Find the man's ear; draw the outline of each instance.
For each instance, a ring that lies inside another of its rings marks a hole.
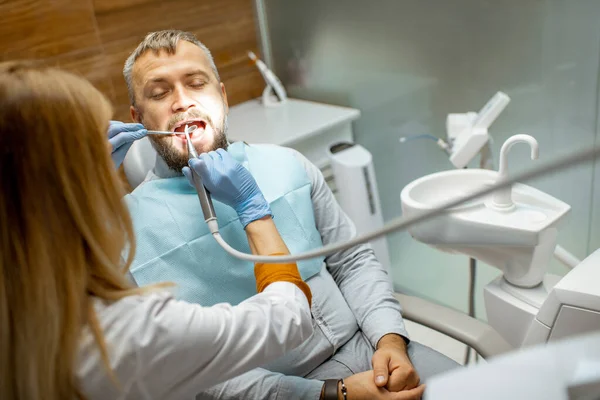
[[[134,122],[141,123],[141,115],[136,108],[132,104],[130,107],[130,113],[131,117]]]
[[[227,95],[224,83],[221,82],[220,84],[223,97],[225,105],[225,113],[227,114],[229,110]]]

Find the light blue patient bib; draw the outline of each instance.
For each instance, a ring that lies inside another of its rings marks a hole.
[[[137,249],[130,271],[139,286],[167,281],[176,283],[175,294],[179,299],[208,306],[222,302],[237,304],[257,293],[253,263],[240,260],[229,255],[218,245],[210,233],[204,220],[196,190],[182,177],[146,181],[125,198],[133,220]],[[248,145],[238,142],[229,146],[228,152],[239,162],[251,172],[272,210],[275,224],[292,255],[322,246],[321,237],[315,226],[311,197],[311,183],[302,165],[286,149],[274,146]],[[227,205],[213,200],[221,236],[233,247],[243,252],[250,253],[246,235],[235,211]],[[323,257],[298,262],[300,273],[305,280],[316,274],[322,269]]]

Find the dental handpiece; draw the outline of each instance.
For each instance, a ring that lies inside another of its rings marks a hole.
[[[206,189],[199,174],[194,169],[190,167],[190,170],[194,185],[197,191],[202,210],[205,220],[208,225],[211,232],[218,231],[218,226],[216,222],[217,220],[210,194]],[[197,127],[193,125],[190,126],[186,125],[184,132],[185,134],[188,152],[188,161],[198,157],[198,155],[190,139],[189,133],[195,130]]]

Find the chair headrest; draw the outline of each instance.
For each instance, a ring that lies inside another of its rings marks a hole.
[[[129,150],[123,162],[124,171],[129,184],[131,185],[132,190],[144,181],[149,171],[151,171],[155,166],[157,154],[155,150],[147,137],[142,138],[142,139],[135,141]]]

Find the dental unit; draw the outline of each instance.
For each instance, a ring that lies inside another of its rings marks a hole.
[[[273,106],[283,104],[287,99],[287,95],[284,86],[276,75],[267,67],[265,63],[261,60],[251,51],[249,51],[248,55],[252,63],[256,65],[264,79],[266,84],[266,86],[262,94],[262,103],[266,106]],[[276,99],[272,98],[274,93]]]
[[[474,112],[460,113],[452,113],[447,116],[446,123],[446,128],[447,136],[446,140],[442,139],[430,134],[418,134],[399,138],[400,143],[404,143],[417,139],[429,139],[435,141],[438,146],[446,152],[452,165],[457,168],[465,168],[479,153],[481,156],[481,167],[489,166],[490,162],[489,157],[489,144],[491,140],[488,129],[510,102],[510,98],[504,92],[497,92],[481,109],[478,113]]]

